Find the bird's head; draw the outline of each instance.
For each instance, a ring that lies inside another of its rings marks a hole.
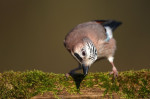
[[[74,47],[72,54],[82,66],[84,75],[87,75],[89,67],[97,60],[97,50],[93,43],[92,42],[92,41],[87,38],[84,38],[82,43],[79,43],[75,46]]]

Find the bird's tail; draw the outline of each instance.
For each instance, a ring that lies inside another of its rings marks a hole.
[[[95,20],[96,22],[104,26],[104,27],[106,31],[106,37],[105,41],[109,41],[112,37],[113,39],[113,33],[112,33],[118,26],[122,24],[121,22],[118,22],[114,20]]]
[[[123,23],[118,21],[112,20],[93,20],[96,21],[98,23],[99,23],[105,27],[107,27],[111,28],[112,31],[114,31],[118,26],[122,24]]]

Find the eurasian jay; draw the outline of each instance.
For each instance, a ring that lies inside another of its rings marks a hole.
[[[69,32],[66,36],[64,41],[64,45],[66,48],[79,63],[79,67],[72,70],[71,70],[69,74],[71,74],[75,72],[76,70],[83,69],[84,76],[85,75],[87,75],[89,69],[92,64],[96,61],[102,58],[107,58],[110,63],[111,63],[112,67],[112,72],[109,74],[114,74],[114,77],[118,76],[118,72],[113,62],[114,58],[114,54],[116,49],[116,42],[114,38],[113,39],[113,34],[112,32],[121,24],[123,23],[119,22],[118,22],[114,20],[95,20],[93,21],[82,23],[78,25]]]

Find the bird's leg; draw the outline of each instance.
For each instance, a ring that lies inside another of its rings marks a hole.
[[[112,72],[110,72],[110,74],[114,74],[114,77],[117,77],[118,76],[118,72],[116,68],[117,67],[115,67],[113,62],[111,62],[112,66]]]
[[[110,72],[110,74],[114,74],[114,78],[118,76],[118,72],[113,62],[114,57],[110,56],[112,57],[108,57],[108,59],[112,66],[112,72]]]
[[[68,73],[66,73],[66,77],[67,77],[72,74],[75,74],[75,71],[82,69],[82,67],[79,63],[79,66],[76,68],[72,70]]]
[[[69,74],[74,74],[75,72],[76,71],[82,69],[82,67],[79,63],[79,66],[76,68],[70,71]]]

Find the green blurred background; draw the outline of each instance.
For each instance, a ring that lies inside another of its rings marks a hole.
[[[65,73],[78,66],[78,64],[72,57],[64,47],[63,42],[65,35],[75,26],[80,23],[92,20],[99,19],[113,19],[124,22],[114,33],[114,37],[117,41],[117,49],[114,62],[119,71],[123,71],[132,69],[136,69],[134,70],[149,68],[150,66],[150,30],[150,0],[101,0],[33,0],[11,0],[9,1],[5,0],[1,0],[0,3],[0,72],[8,71],[9,70],[20,71],[38,69],[47,72],[61,73]],[[111,67],[110,63],[106,60],[102,60],[92,65],[90,72],[111,71]]]

